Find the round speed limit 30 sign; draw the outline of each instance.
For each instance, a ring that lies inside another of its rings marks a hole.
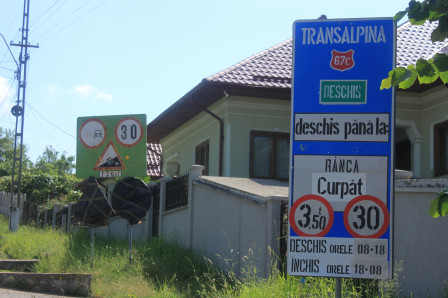
[[[353,237],[362,238],[378,238],[384,234],[389,226],[390,218],[388,208],[379,198],[369,195],[364,195],[355,198],[348,203],[344,211],[344,224],[347,230]]]

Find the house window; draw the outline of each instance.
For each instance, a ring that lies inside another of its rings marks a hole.
[[[411,143],[408,139],[406,140],[399,141],[395,143],[395,168],[398,169],[402,170],[411,171]]]
[[[252,131],[250,139],[251,142],[250,147],[250,178],[262,178],[287,180],[289,176],[289,154],[290,150],[289,143],[289,133],[284,133],[264,132],[258,131]]]
[[[196,146],[195,153],[195,164],[204,166],[203,175],[209,175],[209,141],[206,141]]]
[[[448,174],[448,121],[445,121],[434,126],[434,176],[439,176],[443,175]]]

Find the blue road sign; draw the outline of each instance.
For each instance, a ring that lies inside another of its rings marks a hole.
[[[392,234],[393,162],[394,118],[394,89],[380,90],[381,81],[395,65],[396,25],[391,18],[370,19],[316,20],[298,21],[294,22],[292,102],[290,197],[288,253],[288,275],[371,278],[387,279],[392,277]]]

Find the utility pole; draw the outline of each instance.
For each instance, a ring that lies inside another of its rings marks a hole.
[[[11,201],[9,227],[9,231],[16,231],[18,228],[20,214],[21,192],[22,165],[23,157],[23,141],[24,121],[25,103],[27,68],[27,62],[29,58],[28,51],[28,47],[38,48],[38,45],[32,45],[28,44],[29,22],[29,4],[30,0],[24,0],[24,4],[22,28],[22,37],[20,42],[15,44],[11,42],[10,46],[20,46],[21,50],[20,51],[19,63],[17,72],[18,88],[17,104],[11,109],[11,113],[16,117],[15,136],[11,189]],[[13,198],[16,192],[17,198],[17,206],[15,206]]]

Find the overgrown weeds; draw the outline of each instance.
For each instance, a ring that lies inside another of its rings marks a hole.
[[[128,242],[120,240],[107,240],[96,237],[94,248],[94,259],[92,264],[92,253],[89,233],[83,230],[68,234],[49,229],[36,229],[32,227],[21,226],[17,232],[12,233],[8,232],[8,223],[4,218],[0,218],[0,256],[11,258],[38,258],[41,262],[33,269],[37,272],[68,273],[89,273],[93,274],[92,291],[93,297],[146,297],[150,296],[173,297],[265,297],[269,296],[284,297],[311,297],[334,296],[334,279],[326,278],[300,278],[289,276],[275,269],[270,278],[264,279],[250,260],[250,252],[242,263],[239,276],[235,273],[233,260],[214,259],[206,258],[190,249],[184,249],[174,241],[170,241],[160,238],[154,238],[148,243],[133,243],[132,263],[129,262]],[[352,280],[343,279],[343,296],[364,297]],[[390,290],[372,292],[372,297],[394,296],[394,283],[389,283]],[[220,270],[215,266],[216,260],[226,264],[227,271]],[[380,284],[380,289],[386,288]]]

